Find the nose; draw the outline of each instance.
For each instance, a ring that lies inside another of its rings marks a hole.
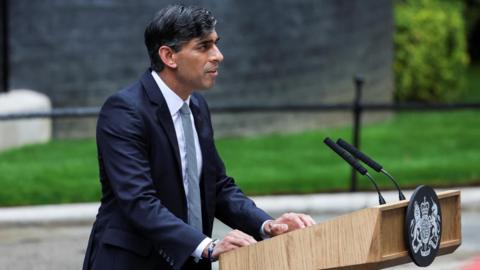
[[[214,45],[212,49],[212,53],[211,60],[218,63],[223,61],[224,57],[219,48],[215,45]]]

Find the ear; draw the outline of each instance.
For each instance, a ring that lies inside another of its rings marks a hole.
[[[176,55],[175,51],[171,48],[167,46],[161,46],[158,51],[158,53],[165,66],[175,69],[177,66],[176,59]]]

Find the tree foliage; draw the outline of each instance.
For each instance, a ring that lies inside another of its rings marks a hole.
[[[452,100],[460,94],[463,82],[463,75],[468,64],[465,24],[462,16],[463,6],[462,1],[417,0],[408,0],[395,3],[395,24],[396,28],[394,37],[395,51],[394,69],[395,77],[395,96],[396,100],[408,101],[439,102]]]

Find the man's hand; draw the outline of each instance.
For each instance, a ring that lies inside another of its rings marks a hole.
[[[308,215],[304,214],[296,213],[286,213],[281,216],[275,220],[267,221],[264,226],[264,230],[266,234],[272,237],[285,233],[298,229],[305,228],[316,224],[312,217]]]
[[[226,235],[223,239],[218,242],[213,251],[212,256],[213,258],[218,259],[219,255],[225,252],[236,249],[240,247],[247,246],[253,244],[257,242],[253,237],[238,230],[233,230]],[[208,245],[203,252],[202,257],[207,258],[208,256]]]

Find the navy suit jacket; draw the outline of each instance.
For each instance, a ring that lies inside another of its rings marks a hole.
[[[100,112],[97,125],[97,142],[100,178],[102,189],[101,205],[92,229],[85,257],[83,269],[119,270],[124,269],[210,269],[210,263],[205,260],[195,263],[191,255],[200,242],[207,236],[211,236],[214,216],[229,226],[238,229],[259,239],[259,231],[262,223],[271,217],[263,211],[255,206],[254,202],[247,198],[235,184],[233,179],[226,175],[224,165],[215,147],[209,109],[203,97],[196,93],[192,95],[190,105],[199,139],[203,161],[200,183],[203,220],[203,232],[198,231],[187,224],[187,207],[177,140],[172,119],[165,100],[162,95],[149,70],[134,84],[116,93],[107,99]]]

